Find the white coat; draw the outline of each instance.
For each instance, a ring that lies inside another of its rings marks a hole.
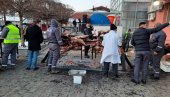
[[[101,60],[100,62],[101,64],[105,62],[111,62],[112,64],[116,64],[121,63],[120,58],[119,50],[119,46],[121,46],[121,40],[117,32],[112,30],[110,32],[104,35],[103,39],[102,44],[104,47],[102,54]]]

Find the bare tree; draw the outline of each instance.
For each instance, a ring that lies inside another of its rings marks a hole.
[[[9,9],[8,4],[11,3],[7,0],[8,1],[2,0],[0,0],[0,4],[1,4],[0,8],[0,12],[3,16],[4,23],[5,21],[6,23],[6,15],[9,11]]]
[[[26,14],[31,12],[34,11],[36,11],[34,10],[42,4],[40,3],[44,0],[9,0],[11,1],[10,5],[10,9],[13,13],[14,12],[18,13],[20,21],[19,24],[20,24],[21,34],[22,44],[24,44],[24,40],[22,39],[24,39],[23,35],[24,37],[22,22],[23,24],[23,18]]]
[[[30,16],[33,18],[40,18],[47,21],[52,18],[54,18],[60,21],[65,20],[65,21],[70,17],[73,12],[73,10],[67,6],[55,0],[56,1],[52,0],[44,0],[41,2],[41,6],[37,6],[39,7],[35,8],[35,11],[30,12],[32,13],[27,13],[30,14],[26,16],[32,15]]]
[[[0,6],[0,12],[3,13],[4,17],[4,20],[6,20],[5,17],[7,16],[5,16],[8,11],[10,11],[10,13],[18,13],[20,21],[19,24],[20,24],[21,34],[22,44],[24,44],[23,39],[23,25],[22,27],[23,19],[24,17],[36,19],[35,18],[45,19],[43,20],[48,20],[52,18],[56,18],[58,20],[63,20],[69,17],[73,11],[72,9],[68,8],[67,7],[67,6],[61,3],[57,0],[53,1],[55,0],[0,0],[0,4],[3,6]]]
[[[73,12],[73,10],[67,6],[59,2],[51,0],[52,1],[48,1],[48,3],[47,3],[49,7],[47,11],[48,14],[47,14],[46,18],[50,18],[48,19],[53,18],[54,18],[58,20],[58,21],[62,21],[68,19],[71,15]]]

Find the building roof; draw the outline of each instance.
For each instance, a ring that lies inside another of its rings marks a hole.
[[[88,12],[78,12],[74,13],[71,17],[71,18],[78,19],[82,19],[83,15],[88,15],[89,17],[90,13]]]
[[[103,11],[110,12],[110,9],[106,7],[102,6],[98,6],[100,7],[94,7],[91,9],[90,10],[96,11],[100,10]]]
[[[82,19],[83,15],[85,15],[89,16],[94,12],[110,12],[110,9],[106,7],[102,6],[98,6],[100,7],[95,7],[86,11],[82,12],[75,12],[71,17],[71,18],[78,19]]]

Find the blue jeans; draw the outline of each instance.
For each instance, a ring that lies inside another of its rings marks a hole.
[[[29,50],[28,53],[28,66],[26,67],[31,68],[31,64],[33,69],[37,67],[37,63],[38,55],[38,51],[33,51]]]

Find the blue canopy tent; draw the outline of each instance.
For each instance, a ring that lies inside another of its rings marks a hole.
[[[101,13],[93,13],[95,14],[91,15],[90,19],[90,23],[93,25],[105,26],[109,26],[110,24],[110,22],[106,15],[105,15]]]

